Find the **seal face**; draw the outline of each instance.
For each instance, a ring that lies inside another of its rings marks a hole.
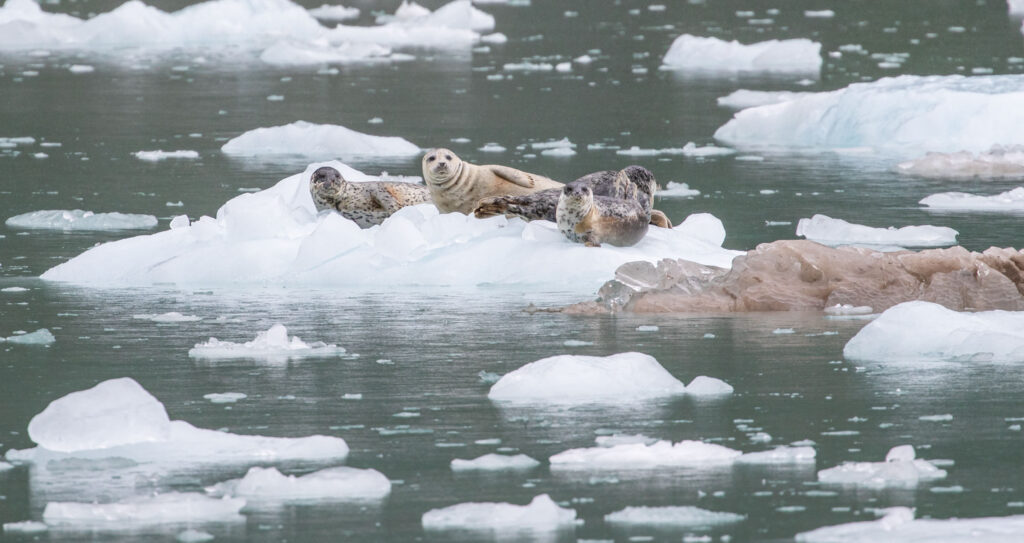
[[[395,182],[361,182],[355,183],[346,181],[337,169],[328,166],[319,168],[311,176],[309,188],[314,204],[318,210],[333,209],[363,228],[381,224],[384,220],[403,207],[431,202],[428,188],[413,183]]]
[[[439,148],[430,151],[424,155],[421,164],[423,176],[434,203],[442,213],[457,212],[468,214],[474,210],[481,199],[506,195],[524,195],[547,189],[560,189],[563,184],[539,175],[529,173],[505,166],[495,165],[476,165],[462,161],[451,149]]]
[[[637,199],[626,199],[603,196],[595,196],[592,189],[584,183],[574,182],[564,187],[560,194],[556,210],[556,220],[559,230],[571,241],[591,246],[599,246],[603,243],[619,246],[631,246],[640,241],[646,233],[651,219],[650,210],[645,210]]]

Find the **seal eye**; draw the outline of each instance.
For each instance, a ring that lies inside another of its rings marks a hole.
[[[432,156],[427,159],[427,162],[433,162],[435,159],[436,158]]]
[[[445,155],[445,159],[450,161],[452,160],[452,156],[450,155]]]

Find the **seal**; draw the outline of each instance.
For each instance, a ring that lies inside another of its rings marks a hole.
[[[635,199],[626,199],[603,196],[594,196],[592,189],[587,184],[574,182],[562,188],[556,209],[556,220],[559,230],[570,240],[591,247],[599,247],[603,243],[618,246],[631,246],[640,241],[646,233],[651,219],[650,210],[645,208]]]
[[[573,182],[590,186],[594,196],[636,200],[651,213],[651,225],[667,228],[672,228],[671,222],[663,212],[652,209],[657,184],[651,172],[642,166],[632,165],[618,171],[609,170],[596,172],[584,176]],[[500,196],[482,199],[474,211],[475,217],[482,218],[497,215],[517,216],[525,220],[543,220],[556,221],[556,210],[561,193],[559,189],[549,189],[522,196]]]
[[[506,195],[520,196],[547,189],[560,189],[563,184],[545,177],[521,171],[510,167],[497,165],[476,165],[463,161],[450,150],[442,148],[432,150],[425,154],[422,160],[422,173],[434,203],[442,213],[459,212],[469,215],[475,209],[480,199]]]
[[[431,202],[431,196],[427,187],[411,183],[399,182],[347,182],[338,170],[332,167],[326,166],[314,171],[311,177],[309,188],[316,210],[333,209],[363,228],[381,224],[384,220],[403,207]]]

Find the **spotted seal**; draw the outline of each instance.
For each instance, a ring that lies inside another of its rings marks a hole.
[[[644,207],[651,210],[651,224],[666,228],[672,228],[671,222],[663,212],[652,209],[657,184],[651,172],[642,166],[632,165],[618,171],[610,170],[595,172],[577,179],[574,183],[579,183],[590,187],[594,196],[636,200]],[[522,196],[498,196],[481,200],[473,213],[479,218],[503,214],[510,216],[517,216],[526,220],[547,220],[556,222],[556,210],[561,193],[560,189],[549,189]]]
[[[640,241],[646,233],[651,219],[650,208],[646,208],[636,199],[626,199],[603,196],[594,196],[592,188],[584,183],[574,182],[563,187],[556,208],[556,222],[560,231],[570,240],[591,247],[598,247],[603,243],[618,246],[631,246]]]
[[[418,204],[431,202],[430,192],[425,186],[402,182],[347,182],[338,170],[332,167],[326,166],[313,171],[310,181],[309,188],[316,210],[333,209],[363,228],[381,224],[384,220],[403,207]]]
[[[449,149],[439,148],[427,152],[422,159],[422,173],[434,203],[442,213],[459,212],[469,215],[476,208],[478,201],[484,198],[506,195],[524,195],[547,189],[560,189],[563,184],[545,177],[521,171],[510,167],[497,165],[476,165],[463,161]]]

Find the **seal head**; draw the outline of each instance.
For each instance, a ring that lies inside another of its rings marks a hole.
[[[425,154],[422,160],[422,169],[424,176],[425,182],[435,185],[442,186],[457,178],[462,169],[462,161],[455,153],[448,149],[444,148],[438,148],[432,150]]]
[[[332,167],[327,166],[319,168],[313,172],[310,181],[310,192],[317,210],[330,209],[334,209],[337,204],[339,196],[346,182],[339,171]]]

